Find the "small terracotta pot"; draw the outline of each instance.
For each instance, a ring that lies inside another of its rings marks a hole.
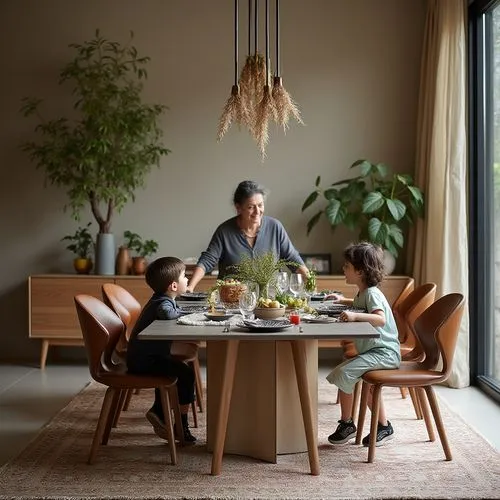
[[[91,259],[80,258],[76,258],[75,260],[74,258],[74,268],[78,274],[89,274],[92,269],[93,265],[93,263]]]
[[[135,275],[142,275],[145,273],[147,266],[147,262],[145,258],[143,257],[133,257],[132,262],[132,273]]]

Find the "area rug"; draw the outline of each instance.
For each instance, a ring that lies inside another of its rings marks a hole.
[[[389,416],[395,429],[395,437],[387,446],[377,448],[375,463],[367,464],[367,449],[353,444],[334,447],[328,444],[327,437],[335,428],[339,414],[335,389],[323,380],[319,385],[319,451],[321,475],[310,476],[307,453],[280,456],[277,465],[230,454],[224,456],[221,476],[210,476],[211,456],[205,448],[205,413],[199,414],[199,428],[192,431],[198,438],[198,444],[180,449],[178,466],[169,465],[168,445],[154,434],[143,414],[151,403],[152,393],[145,390],[133,398],[129,411],[122,414],[118,428],[113,430],[108,446],[100,446],[95,465],[86,462],[105,387],[93,382],[79,394],[44,428],[36,439],[15,459],[0,470],[0,499],[160,499],[175,498],[248,499],[263,498],[310,499],[331,499],[500,498],[500,454],[441,402],[441,407],[453,455],[453,461],[446,463],[440,442],[428,442],[424,422],[416,421],[410,399],[403,400],[398,390],[386,389],[384,395]]]

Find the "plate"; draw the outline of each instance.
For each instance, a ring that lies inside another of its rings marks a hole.
[[[338,319],[334,317],[326,315],[303,315],[301,319],[306,322],[309,323],[320,323],[318,324],[333,323],[338,322]]]
[[[233,316],[233,314],[221,313],[216,312],[214,313],[205,313],[205,317],[210,320],[213,321],[223,321],[227,320]]]
[[[247,329],[250,331],[259,332],[275,332],[282,331],[291,327],[294,326],[290,321],[286,319],[274,320],[265,320],[257,319],[255,320],[244,320],[236,324],[236,326]]]
[[[194,304],[188,305],[190,304],[185,304],[180,307],[181,314],[185,315],[187,314],[198,313],[202,313],[207,311],[208,310],[208,306],[198,305],[199,304]]]
[[[194,292],[192,293],[188,293],[180,294],[179,297],[181,300],[196,301],[203,301],[207,299],[208,295],[206,292]]]
[[[335,317],[340,315],[343,311],[362,312],[366,312],[362,309],[356,308],[342,304],[331,304],[333,305],[322,306],[317,308],[317,311],[322,314],[326,314],[326,315]]]

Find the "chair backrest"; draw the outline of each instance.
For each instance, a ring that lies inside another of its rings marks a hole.
[[[74,297],[77,312],[86,349],[90,373],[93,378],[99,381],[100,375],[103,371],[112,371],[115,367],[112,357],[118,341],[125,329],[125,325],[117,315],[105,304],[100,300],[95,297],[89,295],[79,294]]]
[[[117,314],[126,326],[126,340],[128,341],[132,330],[140,314],[142,309],[141,305],[129,291],[119,285],[110,283],[102,284],[102,294],[104,302],[109,307]]]
[[[422,313],[426,309],[434,302],[437,286],[433,283],[426,283],[419,286],[409,293],[405,299],[401,302],[397,308],[395,317],[398,329],[400,343],[412,348],[416,348],[420,354],[421,349],[419,349],[418,340],[415,335],[413,327],[415,321]]]
[[[405,285],[402,290],[398,296],[394,301],[392,305],[393,315],[399,306],[414,289],[414,279],[412,278],[408,278]]]
[[[442,367],[441,372],[443,375],[442,381],[446,380],[450,373],[465,303],[464,295],[457,293],[451,293],[440,298],[425,310],[417,319],[414,324],[415,331],[425,351],[425,358],[422,364],[425,369],[436,369],[439,359],[442,358]]]

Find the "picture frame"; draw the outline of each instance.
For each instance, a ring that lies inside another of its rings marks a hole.
[[[310,269],[315,269],[318,276],[319,275],[331,275],[331,255],[326,253],[312,254],[301,253],[300,255],[304,261],[305,265]]]

